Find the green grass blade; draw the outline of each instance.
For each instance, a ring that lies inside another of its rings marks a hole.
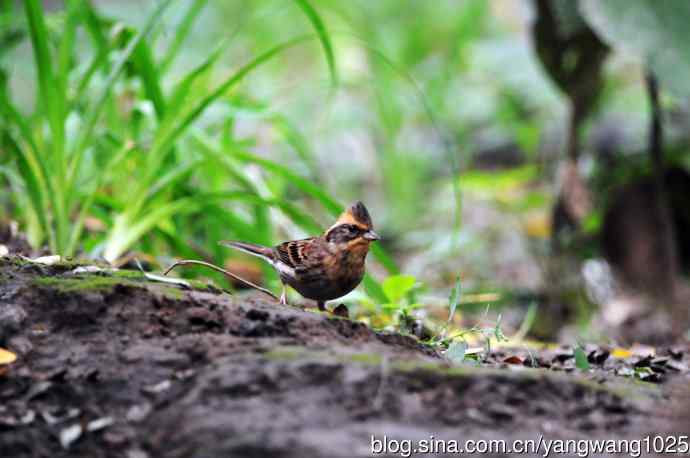
[[[69,222],[69,215],[64,201],[66,172],[64,149],[64,119],[66,115],[66,105],[65,94],[56,83],[48,34],[41,4],[38,0],[26,0],[25,5],[25,10],[29,27],[37,74],[38,86],[37,105],[44,108],[42,112],[46,117],[50,126],[52,153],[49,157],[41,150],[36,150],[37,158],[41,163],[50,163],[51,174],[45,177],[47,181],[54,181],[54,188],[52,194],[53,204],[52,209],[55,228],[55,250],[62,254],[67,243],[67,237]]]
[[[0,72],[0,111],[6,123],[5,126],[15,125],[22,137],[23,141],[27,143],[34,152],[38,151],[34,137],[27,121],[12,104],[8,97],[6,84],[7,82],[5,78],[1,78],[3,76]]]
[[[193,142],[198,146],[200,151],[207,159],[220,166],[241,188],[250,193],[256,195],[260,195],[256,185],[241,172],[237,168],[235,164],[229,157],[213,146],[209,140],[201,134],[192,135]],[[256,243],[267,244],[271,244],[271,232],[272,226],[267,207],[262,204],[258,203],[253,206],[253,211],[255,219],[255,230],[254,238]]]
[[[81,100],[94,74],[101,68],[107,74],[110,70],[110,64],[108,60],[108,56],[110,49],[108,39],[106,35],[103,31],[102,22],[88,0],[80,2],[82,9],[82,22],[91,37],[96,52],[91,62],[77,84],[75,100]]]
[[[209,203],[220,202],[226,203],[235,200],[244,202],[250,204],[256,204],[268,207],[273,207],[279,209],[294,223],[308,233],[313,234],[320,232],[321,228],[317,221],[312,217],[288,201],[283,199],[275,198],[264,198],[254,193],[242,191],[229,191],[231,192],[208,193],[199,194],[195,198],[207,206]],[[254,235],[250,240],[255,239]]]
[[[199,150],[207,159],[218,163],[232,179],[236,181],[243,189],[254,194],[258,195],[258,191],[255,185],[243,173],[238,170],[229,158],[213,145],[211,144],[210,140],[198,132],[197,134],[192,136],[192,140]]]
[[[283,178],[306,194],[314,198],[320,202],[328,212],[337,217],[345,208],[318,186],[293,172],[290,169],[271,160],[262,158],[250,153],[238,150],[232,150],[228,153],[242,161],[256,164],[273,173]]]
[[[56,208],[55,197],[45,162],[37,156],[38,149],[30,128],[26,120],[11,103],[7,93],[6,81],[4,77],[0,83],[0,113],[7,126],[15,126],[27,148],[21,148],[18,142],[13,142],[17,147],[12,149],[15,153],[22,155],[20,167],[24,167],[23,178],[34,183],[25,184],[30,192],[34,192],[34,197],[40,194],[41,198],[35,198],[30,199],[35,208],[37,218],[49,240],[52,250],[56,251],[56,237],[52,227],[40,220],[49,213],[44,199],[47,194],[52,208]],[[37,192],[31,189],[37,186]]]
[[[142,237],[163,221],[178,213],[185,213],[192,212],[198,209],[199,205],[197,199],[185,198],[158,206],[152,209],[132,224],[123,218],[123,213],[116,218],[114,226],[106,243],[106,247],[104,253],[104,258],[109,262],[113,262],[121,255],[130,248]]]
[[[397,265],[393,259],[386,251],[381,245],[375,243],[371,245],[370,250],[373,256],[381,263],[388,273],[392,275],[399,274],[400,271]]]
[[[231,233],[232,237],[245,241],[253,243],[265,243],[256,238],[258,237],[253,224],[247,222],[238,215],[214,202],[204,202],[204,214],[209,216],[218,221],[220,225],[228,228]]]
[[[448,302],[449,302],[449,313],[448,322],[452,323],[454,315],[456,311],[458,304],[460,303],[462,291],[462,283],[459,275],[456,280],[455,285],[451,292]]]
[[[178,54],[182,44],[188,36],[194,22],[208,2],[208,0],[194,0],[184,15],[182,20],[179,25],[175,28],[175,32],[173,40],[165,55],[158,66],[158,70],[161,75],[164,75],[169,69]]]
[[[318,36],[324,51],[329,69],[332,85],[337,87],[338,81],[338,77],[335,58],[331,41],[330,35],[323,21],[318,13],[309,2],[308,0],[294,0],[303,11],[311,23]]]
[[[160,18],[165,9],[170,5],[172,0],[164,0],[159,3],[157,7],[148,17],[142,29],[128,42],[127,46],[120,55],[117,61],[111,71],[104,85],[87,115],[77,140],[75,149],[70,162],[69,173],[67,184],[67,189],[72,190],[74,186],[83,155],[85,149],[92,140],[94,130],[103,108],[113,86],[128,60],[139,44],[151,31],[156,23]]]
[[[63,118],[67,116],[68,85],[68,79],[72,64],[74,51],[74,47],[77,28],[81,14],[80,1],[72,0],[66,2],[66,20],[64,28],[62,30],[61,37],[58,49],[58,56],[56,78],[56,85],[59,98],[56,102],[62,104],[58,108]]]
[[[82,24],[91,37],[98,54],[108,53],[109,49],[108,39],[105,33],[103,32],[102,21],[93,7],[90,0],[83,0],[79,2],[81,9]]]
[[[34,57],[37,71],[38,89],[37,100],[43,102],[39,104],[46,107],[46,114],[51,121],[52,125],[55,100],[54,93],[54,77],[51,53],[49,44],[48,33],[46,27],[43,13],[43,9],[39,0],[25,0],[25,7],[30,33]]]
[[[90,191],[86,193],[82,201],[78,215],[72,227],[70,239],[67,251],[71,253],[75,251],[82,234],[85,220],[89,212],[106,177],[106,173],[101,173],[96,176]],[[124,143],[120,147],[117,153],[110,156],[101,169],[107,171],[111,170],[119,164],[131,151],[135,149],[135,145]]]
[[[153,103],[156,114],[159,120],[165,116],[165,102],[159,79],[162,74],[157,68],[153,58],[151,50],[146,41],[142,39],[132,54],[132,61],[137,73],[141,80],[143,85],[145,96]]]
[[[459,184],[455,178],[460,174],[460,167],[457,158],[457,152],[450,145],[450,143],[439,126],[434,112],[424,92],[410,73],[402,69],[392,61],[383,53],[372,47],[368,47],[370,51],[395,72],[408,82],[417,95],[431,124],[442,142],[446,157],[450,165],[451,175],[451,184],[455,200],[454,213],[454,226],[452,234],[453,239],[452,246],[457,250],[458,238],[462,223],[461,219],[462,213],[462,195]]]
[[[176,86],[168,100],[169,116],[172,120],[182,108],[184,103],[191,92],[192,86],[200,77],[204,75],[210,70],[227,47],[229,40],[223,40],[209,56],[200,64],[195,68],[186,74],[186,75]]]
[[[149,162],[147,166],[148,175],[146,180],[141,181],[141,186],[146,187],[178,137],[189,128],[192,122],[196,120],[207,107],[223,95],[252,71],[278,54],[309,39],[313,39],[312,35],[298,37],[273,47],[246,64],[234,74],[228,78],[209,94],[199,100],[188,112],[179,123],[175,123],[173,119],[161,126],[156,136],[156,141],[149,155]]]
[[[179,164],[168,171],[154,182],[148,190],[146,197],[147,201],[153,199],[159,195],[163,191],[189,175],[201,163],[201,158],[196,160],[193,160],[186,163]]]
[[[310,148],[307,140],[304,135],[300,132],[299,128],[286,117],[282,115],[277,115],[272,118],[272,124],[277,131],[282,135],[285,140],[293,149],[309,172],[309,179],[318,183],[320,175],[316,159]]]
[[[44,234],[52,235],[46,217],[46,209],[44,193],[44,188],[41,184],[40,173],[37,169],[36,163],[19,145],[9,134],[6,130],[2,136],[2,141],[0,145],[4,145],[2,149],[7,150],[15,157],[17,164],[18,170],[28,194],[33,210],[39,222],[40,227]],[[54,237],[51,237],[51,246],[54,242]]]

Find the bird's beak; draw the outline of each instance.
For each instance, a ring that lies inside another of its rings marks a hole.
[[[377,233],[372,230],[369,230],[363,234],[363,238],[367,240],[372,241],[380,240],[381,238]]]

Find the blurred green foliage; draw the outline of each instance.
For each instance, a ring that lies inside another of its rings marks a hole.
[[[320,233],[351,199],[366,202],[385,241],[374,249],[374,275],[364,282],[370,304],[396,304],[396,308],[414,308],[415,278],[450,289],[460,271],[467,273],[464,290],[493,290],[533,284],[512,271],[500,277],[501,261],[513,259],[496,247],[510,230],[541,241],[549,237],[555,162],[562,150],[568,103],[531,49],[530,23],[536,11],[529,2],[471,0],[426,2],[313,0],[276,1],[165,0],[149,2],[66,0],[63,7],[45,8],[40,0],[0,3],[0,189],[2,221],[17,220],[33,245],[66,255],[82,254],[119,262],[133,251],[164,263],[172,255],[223,264],[231,254],[215,243],[226,238],[264,244]],[[642,62],[616,61],[604,70],[602,118],[614,112],[643,116],[646,106],[643,89],[629,71],[647,60],[661,73],[672,74],[672,63],[689,64],[678,24],[686,8],[639,1],[620,22],[612,3],[583,0],[559,9],[568,12],[577,3],[578,21],[586,21],[613,50],[633,49]],[[262,266],[267,284],[277,280],[269,268]],[[642,20],[645,33],[629,39]],[[673,52],[657,56],[661,42]],[[597,228],[598,209],[587,227]],[[400,265],[415,276],[400,276]],[[576,63],[564,57],[564,69]]]

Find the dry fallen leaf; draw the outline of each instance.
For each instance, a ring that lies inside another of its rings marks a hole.
[[[84,220],[84,227],[88,230],[94,232],[104,232],[107,228],[106,224],[101,220],[97,218],[93,217],[86,217]]]
[[[486,348],[482,347],[470,347],[466,349],[465,354],[466,355],[479,354],[484,352]]]
[[[545,211],[533,211],[524,216],[523,221],[523,227],[528,236],[536,238],[547,239],[551,236],[551,226],[552,226],[550,214]]]
[[[57,255],[49,255],[47,256],[43,256],[35,258],[27,259],[31,262],[46,265],[53,265],[58,263],[62,260],[61,256]]]
[[[59,434],[59,439],[63,449],[67,450],[73,442],[80,438],[82,434],[83,430],[82,426],[78,423],[67,427],[61,430]]]
[[[86,430],[90,432],[98,431],[107,427],[114,423],[114,419],[111,417],[103,417],[92,421],[87,424]]]
[[[15,354],[9,351],[2,348],[0,348],[0,365],[4,365],[9,364],[13,362],[17,359]]]
[[[145,393],[154,394],[160,393],[167,390],[171,388],[172,384],[170,380],[164,380],[154,385],[144,386],[142,389]]]
[[[631,357],[633,354],[632,352],[626,349],[620,348],[614,348],[611,353],[611,356],[615,358],[623,359]]]
[[[504,359],[503,362],[509,364],[514,364],[521,365],[523,364],[523,360],[517,356],[513,355]]]
[[[97,273],[102,272],[106,270],[98,266],[93,265],[90,265],[86,266],[80,266],[70,271],[70,273],[75,275],[79,274],[90,273]]]

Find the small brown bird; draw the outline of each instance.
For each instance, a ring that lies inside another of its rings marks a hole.
[[[279,303],[286,304],[286,285],[290,285],[304,297],[316,301],[320,310],[326,310],[324,302],[343,296],[353,290],[362,280],[365,270],[365,262],[370,243],[381,238],[374,232],[370,216],[365,206],[360,202],[356,202],[347,209],[323,235],[305,239],[285,242],[272,248],[248,243],[232,241],[223,241],[219,244],[243,251],[263,259],[272,265],[278,271],[283,287]]]

